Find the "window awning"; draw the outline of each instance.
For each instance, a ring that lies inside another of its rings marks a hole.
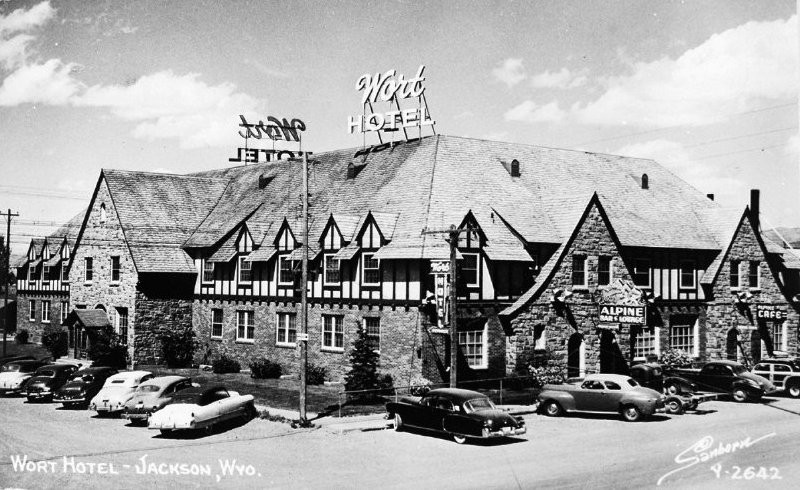
[[[287,257],[290,260],[297,261],[301,261],[303,258],[303,247],[301,246],[292,251]],[[308,256],[309,260],[313,260],[319,255],[319,251],[310,246],[308,248]]]
[[[37,259],[29,261],[28,266],[29,268],[38,266],[42,261],[41,257]]]
[[[277,250],[272,247],[263,247],[256,250],[251,253],[245,258],[245,262],[267,262],[273,258],[277,254]]]
[[[46,264],[46,265],[50,266],[54,266],[58,264],[62,259],[60,255],[55,255],[49,259]]]
[[[339,260],[352,260],[358,253],[360,248],[357,242],[353,242],[341,249],[335,254],[334,254],[333,258]]]
[[[232,247],[227,247],[223,246],[215,252],[212,256],[207,259],[207,262],[218,263],[227,263],[231,261],[237,253],[236,249]]]

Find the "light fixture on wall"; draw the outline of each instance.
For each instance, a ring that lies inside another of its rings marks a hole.
[[[558,288],[553,291],[551,298],[551,302],[555,305],[564,305],[567,299],[573,295],[573,291],[566,290]]]
[[[734,304],[739,305],[745,305],[749,303],[749,300],[753,298],[753,295],[748,291],[742,291],[734,294],[733,299]]]

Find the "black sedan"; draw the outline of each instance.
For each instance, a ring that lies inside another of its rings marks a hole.
[[[53,396],[53,401],[62,403],[64,407],[71,406],[88,405],[89,401],[98,393],[103,386],[107,378],[117,373],[117,369],[109,367],[96,366],[82,369],[73,373],[65,385],[58,389]]]
[[[451,435],[457,443],[462,444],[469,438],[480,438],[503,437],[525,434],[526,430],[522,418],[513,416],[502,410],[497,409],[488,397],[478,392],[453,388],[444,388],[430,391],[422,397],[406,397],[397,402],[391,402],[386,405],[389,418],[394,418],[395,430],[401,430],[407,427],[411,427],[435,431]]]
[[[71,364],[50,364],[37,369],[34,375],[26,384],[26,394],[29,402],[38,401],[49,400],[53,399],[54,392],[66,383],[72,373],[78,370],[78,366]]]

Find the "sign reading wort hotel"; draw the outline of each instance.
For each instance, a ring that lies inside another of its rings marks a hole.
[[[256,123],[248,122],[244,115],[240,115],[240,122],[239,127],[244,128],[237,133],[247,141],[251,138],[256,140],[267,139],[273,143],[273,148],[252,148],[246,147],[238,149],[236,157],[229,158],[229,162],[257,163],[261,161],[269,162],[275,159],[279,160],[284,157],[293,158],[304,155],[302,151],[298,151],[274,148],[275,141],[295,142],[299,144],[301,140],[301,132],[306,131],[306,125],[302,120],[294,118],[290,121],[285,118],[281,120],[272,116],[267,117],[267,122],[260,120]],[[305,153],[311,156],[311,151]]]
[[[787,309],[785,306],[758,304],[757,307],[757,318],[764,320],[781,321],[786,320],[787,316]]]
[[[643,306],[609,305],[600,305],[599,320],[600,323],[620,323],[641,325],[645,325],[646,321],[645,311],[647,307]]]
[[[389,130],[398,130],[402,128],[429,126],[435,125],[427,111],[427,107],[420,102],[419,107],[400,109],[398,100],[416,97],[421,99],[425,90],[423,73],[426,66],[420,65],[415,76],[407,80],[402,74],[398,75],[394,68],[383,73],[365,74],[360,77],[356,84],[356,90],[363,91],[362,98],[362,105],[372,108],[372,104],[377,102],[396,103],[396,109],[385,112],[376,112],[349,117],[348,124],[350,134],[358,132]]]

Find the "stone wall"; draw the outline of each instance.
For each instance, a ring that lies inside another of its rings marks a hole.
[[[133,359],[137,364],[159,364],[164,362],[162,352],[160,337],[164,334],[172,332],[180,332],[192,328],[193,308],[191,300],[171,298],[151,298],[141,292],[137,292],[136,299],[136,306],[137,316],[134,330]]]
[[[416,308],[404,309],[356,307],[343,307],[314,304],[309,307],[308,334],[308,363],[325,367],[327,381],[342,381],[345,373],[350,369],[350,352],[360,324],[365,317],[379,317],[381,329],[379,372],[392,374],[396,386],[407,385],[411,377],[421,373],[421,361],[417,355],[420,344],[419,326],[420,314]],[[279,346],[276,341],[277,316],[278,312],[295,313],[298,331],[300,327],[299,304],[289,303],[270,303],[255,301],[195,300],[193,304],[193,324],[200,348],[195,352],[195,360],[208,362],[224,354],[239,360],[245,369],[252,360],[266,358],[281,364],[284,373],[298,373],[299,348]],[[342,316],[344,329],[344,349],[338,352],[322,348],[322,315]],[[236,340],[237,312],[241,311],[253,311],[255,330],[253,341]],[[211,337],[212,312],[214,308],[223,310],[223,334],[221,339]]]

